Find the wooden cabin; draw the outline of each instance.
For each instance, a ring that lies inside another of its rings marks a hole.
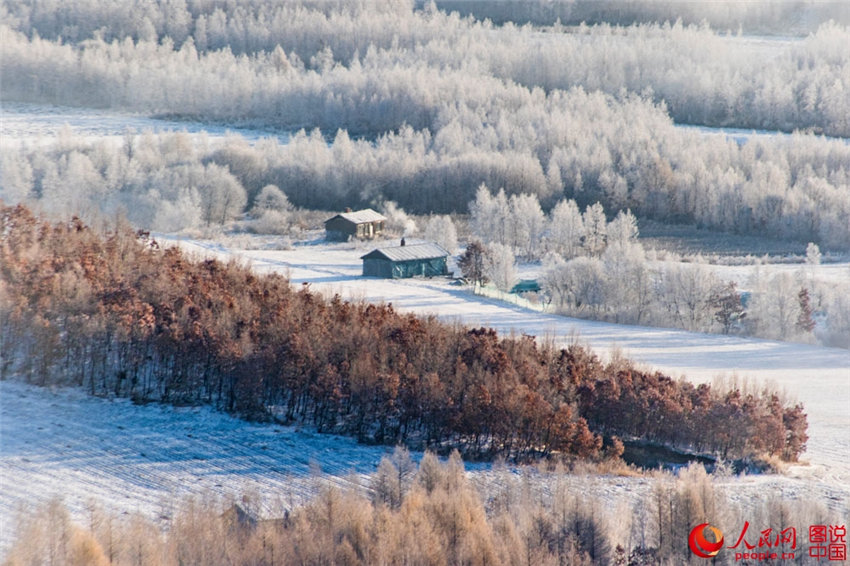
[[[333,241],[346,241],[350,239],[371,239],[381,234],[385,228],[386,217],[371,209],[366,209],[353,212],[349,210],[339,214],[325,221],[326,239]]]

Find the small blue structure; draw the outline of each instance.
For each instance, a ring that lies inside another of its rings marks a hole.
[[[522,279],[516,284],[514,286],[510,291],[512,293],[518,294],[530,292],[539,292],[541,289],[536,279]]]

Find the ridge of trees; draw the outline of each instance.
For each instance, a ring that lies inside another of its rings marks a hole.
[[[207,403],[248,417],[310,423],[320,431],[346,433],[362,440],[458,448],[471,457],[525,460],[558,455],[582,459],[617,456],[616,450],[603,450],[603,434],[645,439],[688,450],[714,452],[729,458],[765,454],[794,461],[805,448],[807,423],[802,405],[785,405],[776,394],[722,391],[638,369],[622,361],[606,365],[578,344],[562,349],[539,344],[531,337],[500,338],[493,330],[449,326],[434,319],[396,313],[391,306],[327,300],[304,287],[295,291],[282,276],[258,276],[245,267],[213,261],[191,262],[176,248],[161,249],[155,241],[121,226],[102,237],[77,219],[52,225],[19,206],[0,210],[0,378],[18,374],[35,384],[69,383],[84,387],[93,394],[175,403]]]

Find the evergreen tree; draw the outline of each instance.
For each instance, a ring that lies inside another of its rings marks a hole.
[[[485,259],[488,251],[480,241],[474,240],[468,244],[464,253],[457,262],[464,277],[474,285],[482,285],[487,283],[489,279],[485,270]]]
[[[811,333],[815,327],[815,323],[813,319],[813,309],[811,305],[809,293],[808,289],[802,287],[797,295],[799,304],[799,312],[796,323],[797,330],[802,333]]]

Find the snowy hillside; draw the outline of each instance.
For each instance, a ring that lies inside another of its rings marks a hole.
[[[369,477],[389,448],[358,445],[351,439],[272,425],[252,424],[203,408],[179,408],[157,405],[136,406],[126,400],[95,399],[75,389],[50,390],[8,381],[0,381],[0,531],[0,556],[14,538],[16,512],[24,507],[60,497],[78,521],[85,522],[87,506],[94,502],[119,515],[138,513],[167,527],[175,507],[187,497],[215,497],[226,503],[248,496],[261,516],[278,517],[317,492],[321,485],[368,487]],[[467,464],[468,475],[484,493],[500,489],[510,482],[524,481],[533,490],[549,494],[559,482],[574,493],[598,498],[606,503],[602,512],[614,523],[618,512],[636,507],[658,481],[651,478],[584,475],[542,475],[533,468],[515,469]],[[787,501],[813,501],[831,509],[842,510],[850,503],[850,484],[822,467],[794,467],[787,476],[718,477],[716,485],[736,504],[744,506],[768,493]]]
[[[59,495],[75,512],[81,512],[87,501],[98,501],[120,512],[141,512],[147,516],[167,519],[174,505],[188,496],[212,495],[237,500],[242,494],[257,494],[262,502],[261,513],[279,516],[314,493],[322,482],[345,484],[358,481],[375,470],[386,448],[360,446],[352,439],[276,426],[253,425],[206,408],[176,408],[168,406],[138,406],[125,399],[107,400],[90,397],[83,392],[71,389],[48,390],[6,381],[0,382],[0,483],[0,524],[0,554],[12,535],[13,519],[19,505],[37,503]],[[320,479],[311,475],[311,467],[322,472]]]

